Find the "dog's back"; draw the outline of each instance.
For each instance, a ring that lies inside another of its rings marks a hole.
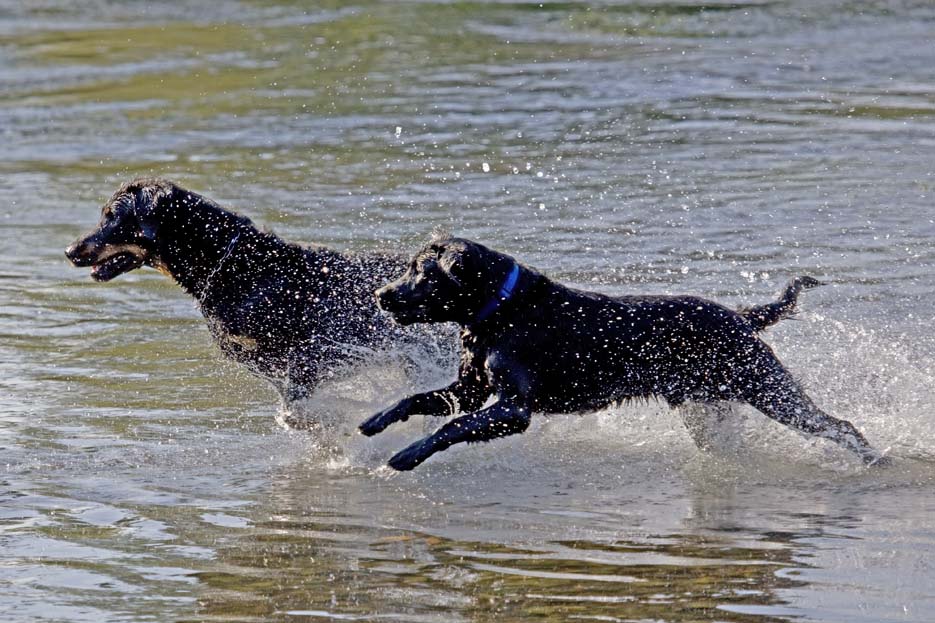
[[[694,396],[715,399],[735,399],[727,384],[727,363],[734,360],[738,352],[753,352],[767,347],[756,336],[756,327],[740,313],[708,300],[692,296],[626,296],[614,297],[572,289],[542,277],[535,293],[528,294],[535,303],[505,310],[503,322],[522,323],[522,339],[511,340],[509,348],[516,358],[531,370],[533,409],[549,412],[589,411],[625,399],[658,395],[675,405]]]

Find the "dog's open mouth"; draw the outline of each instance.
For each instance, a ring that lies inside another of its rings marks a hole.
[[[103,260],[92,265],[91,276],[95,281],[104,282],[111,280],[119,275],[142,266],[143,262],[143,258],[131,252],[121,252],[112,255]]]

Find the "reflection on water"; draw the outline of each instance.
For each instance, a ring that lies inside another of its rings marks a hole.
[[[0,548],[0,618],[6,621],[271,621],[346,620],[450,621],[930,621],[935,610],[935,526],[931,306],[935,291],[931,155],[935,146],[935,11],[929,2],[477,2],[276,2],[0,2]],[[834,284],[806,295],[800,322],[780,325],[766,337],[823,408],[850,419],[899,460],[894,470],[868,473],[840,452],[742,410],[732,433],[712,456],[699,456],[673,413],[651,402],[591,416],[538,418],[525,436],[443,453],[412,474],[394,475],[379,466],[423,430],[416,420],[371,440],[352,433],[355,423],[411,388],[385,364],[338,381],[311,404],[343,423],[330,443],[278,430],[274,392],[218,356],[191,301],[158,274],[141,270],[106,285],[92,284],[61,257],[64,246],[95,221],[97,206],[127,177],[150,173],[171,176],[291,238],[347,248],[415,248],[436,225],[503,247],[564,281],[609,292],[695,292],[733,304],[767,301],[792,274],[812,273]]]
[[[55,484],[33,474],[29,492],[22,478],[4,484],[4,554],[9,612],[40,617],[59,610],[67,620],[122,619],[260,621],[302,619],[437,621],[462,620],[586,620],[747,621],[850,617],[836,586],[871,581],[859,593],[866,620],[885,620],[885,598],[904,599],[911,619],[924,620],[930,600],[923,585],[927,553],[907,551],[906,540],[932,551],[932,529],[910,525],[932,511],[931,479],[916,489],[905,484],[926,474],[912,469],[875,481],[856,471],[817,482],[806,473],[772,465],[773,474],[744,473],[717,460],[672,461],[631,451],[626,472],[591,465],[591,473],[569,472],[564,461],[536,455],[532,439],[509,448],[513,463],[478,466],[468,457],[432,469],[416,481],[358,469],[340,470],[302,459],[303,441],[276,437],[277,457],[261,456],[271,445],[257,442],[229,453],[206,451],[210,458],[190,457],[192,449],[225,446],[236,436],[223,433],[224,438],[188,444],[130,467],[139,455],[102,473],[95,462],[57,466]]]
[[[354,545],[346,544],[346,534],[335,528],[331,516],[294,521],[278,518],[218,552],[226,566],[223,571],[201,573],[198,577],[208,586],[203,599],[204,613],[213,616],[250,614],[264,621],[273,616],[312,616],[366,619],[378,611],[381,618],[430,621],[514,619],[640,619],[681,621],[714,618],[743,621],[748,610],[779,614],[777,589],[795,586],[797,581],[779,574],[790,566],[791,551],[778,534],[754,547],[737,547],[729,540],[680,535],[630,542],[594,543],[583,541],[548,543],[528,550],[486,543],[460,542],[414,532],[352,534]],[[309,609],[309,604],[321,604],[321,610]]]

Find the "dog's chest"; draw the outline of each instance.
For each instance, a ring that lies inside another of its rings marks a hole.
[[[234,356],[241,353],[251,353],[259,349],[259,343],[257,339],[253,337],[235,332],[231,327],[220,318],[205,312],[206,318],[210,332],[219,346],[224,352]]]
[[[225,332],[218,336],[217,337],[220,342],[222,342],[222,347],[234,348],[235,347],[247,352],[251,352],[256,351],[259,347],[258,341],[254,338],[247,336],[234,334]]]

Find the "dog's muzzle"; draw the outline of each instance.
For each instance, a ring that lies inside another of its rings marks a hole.
[[[87,245],[82,241],[77,241],[68,247],[65,251],[66,258],[76,267],[83,267],[93,265],[93,259],[87,252],[86,247]]]
[[[424,314],[424,310],[422,305],[412,305],[403,299],[399,290],[391,284],[379,289],[375,292],[375,296],[378,307],[384,311],[392,315],[395,321],[400,324],[405,325],[421,321]]]
[[[124,273],[138,268],[144,264],[145,258],[145,253],[143,249],[135,245],[105,246],[101,248],[93,246],[82,240],[71,245],[64,251],[67,258],[75,267],[92,267],[91,276],[95,281],[106,282]]]

